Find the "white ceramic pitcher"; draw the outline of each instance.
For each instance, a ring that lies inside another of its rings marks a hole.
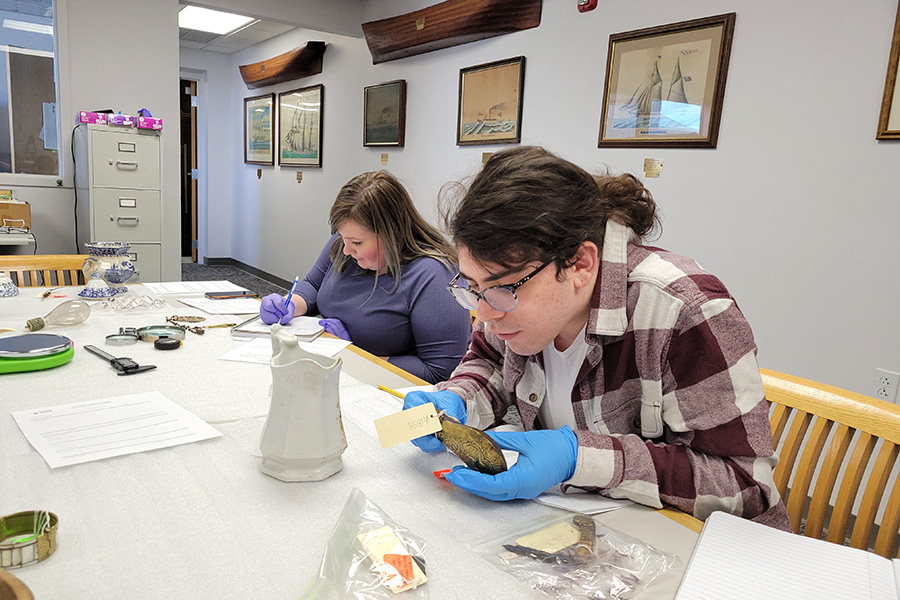
[[[341,418],[339,399],[339,381],[342,360],[308,352],[300,348],[296,337],[276,323],[271,328],[273,355],[270,363],[273,379],[270,408],[260,441],[262,455],[261,472],[280,480],[290,482],[323,480],[342,469],[342,454],[347,446]]]

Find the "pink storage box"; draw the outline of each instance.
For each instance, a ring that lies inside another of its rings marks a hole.
[[[107,113],[100,113],[85,111],[79,111],[77,121],[80,123],[107,125]]]
[[[150,117],[138,116],[137,121],[137,127],[145,129],[160,130],[163,128],[162,119]]]
[[[108,117],[108,125],[128,126],[133,127],[135,124],[135,117],[130,115],[118,114],[113,114]]]

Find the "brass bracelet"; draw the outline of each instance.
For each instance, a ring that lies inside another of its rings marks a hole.
[[[58,526],[58,515],[44,511],[26,511],[0,517],[0,568],[13,569],[22,567],[44,560],[54,553],[56,549],[56,537]],[[43,518],[45,514],[49,516],[49,522],[40,533],[35,534],[35,524]]]

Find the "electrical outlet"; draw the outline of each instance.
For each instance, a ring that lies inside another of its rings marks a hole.
[[[873,391],[876,398],[882,399],[891,402],[896,402],[897,396],[898,384],[900,384],[900,373],[893,372],[878,368],[876,371],[876,376]]]

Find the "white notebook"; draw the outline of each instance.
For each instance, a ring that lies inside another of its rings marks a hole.
[[[675,600],[770,600],[829,599],[899,600],[900,594],[897,584],[900,561],[885,558],[873,553],[774,529],[724,512],[714,512],[706,521]]]

